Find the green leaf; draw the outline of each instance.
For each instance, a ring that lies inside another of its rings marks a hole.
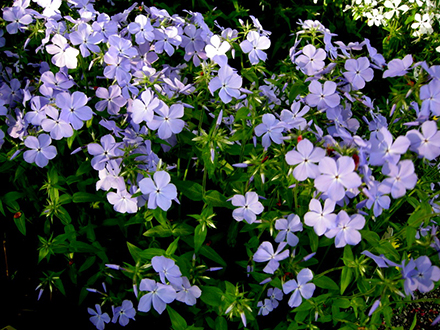
[[[26,223],[24,214],[22,213],[20,217],[16,218],[14,216],[14,221],[19,231],[25,236],[26,236]]]
[[[249,109],[246,107],[241,107],[237,112],[234,117],[235,118],[234,121],[237,122],[240,120],[245,119],[249,119]]]
[[[231,203],[227,202],[227,198],[218,191],[216,190],[208,190],[203,198],[204,202],[208,204],[213,207],[224,207],[232,209],[234,208]]]
[[[172,231],[172,235],[177,236],[183,236],[192,235],[194,231],[194,229],[192,226],[182,223],[181,223],[174,226],[173,227],[171,231]]]
[[[206,226],[200,224],[196,226],[194,236],[194,248],[196,253],[197,253],[204,242],[207,234],[207,230]]]
[[[228,330],[227,320],[223,317],[222,316],[218,316],[215,321],[215,330]]]
[[[156,248],[150,248],[143,250],[128,242],[127,243],[127,244],[129,251],[135,262],[138,262],[145,263],[152,259],[154,256],[158,256],[165,255],[166,251],[162,249]]]
[[[374,246],[379,243],[380,239],[379,235],[376,233],[371,231],[365,230],[361,230],[360,232],[363,239],[367,240],[366,241]]]
[[[409,330],[413,330],[416,326],[417,322],[417,313],[415,313],[414,318]]]
[[[417,232],[417,229],[413,227],[409,226],[407,226],[406,229],[406,242],[408,247],[411,247],[415,241],[415,236]]]
[[[166,309],[167,309],[170,319],[172,327],[175,330],[185,330],[187,327],[187,323],[185,319],[177,312],[174,310],[168,305],[167,305]]]
[[[173,182],[176,186],[179,192],[182,192],[184,196],[194,201],[201,201],[203,198],[203,193],[202,195],[203,188],[201,185],[195,182],[191,181],[187,181],[173,180]]]
[[[310,246],[312,252],[316,252],[318,248],[319,240],[319,238],[313,230],[309,230],[308,233],[309,238]]]
[[[68,212],[61,206],[60,205],[57,209],[56,215],[61,221],[64,225],[66,225],[72,222],[72,220]]]
[[[178,245],[179,237],[177,237],[169,246],[166,251],[166,255],[170,256],[174,254],[177,249]]]
[[[3,201],[7,204],[8,204],[12,201],[15,201],[20,198],[24,196],[24,194],[16,191],[13,191],[6,193],[3,198]]]
[[[343,267],[341,274],[341,282],[340,293],[342,296],[344,292],[350,283],[353,275],[353,273],[352,269],[346,266]]]
[[[86,260],[82,265],[79,270],[80,273],[86,270],[92,266],[95,262],[96,260],[96,256],[89,256]]]
[[[338,299],[333,300],[332,305],[333,305],[340,308],[349,308],[351,305],[350,300],[342,298],[338,298]]]
[[[71,202],[72,198],[69,194],[64,194],[62,195],[58,198],[58,202],[56,202],[60,205],[67,204]]]
[[[350,245],[345,245],[343,255],[343,261],[345,265],[349,267],[353,267],[355,266],[354,261],[354,256]]]
[[[330,278],[324,275],[316,278],[313,281],[314,284],[319,287],[325,289],[334,290],[338,291],[339,290],[339,286]]]
[[[156,209],[152,210],[153,215],[156,220],[163,226],[167,227],[169,224],[169,222],[166,217],[166,212],[161,209],[157,207]]]
[[[173,235],[173,234],[170,228],[162,227],[164,226],[158,225],[160,226],[156,226],[148,230],[147,232],[143,233],[144,236],[151,237],[168,237]]]
[[[200,249],[200,253],[204,256],[217,263],[224,267],[228,266],[227,265],[225,261],[222,258],[215,250],[210,247],[206,245],[203,245]]]
[[[201,300],[208,305],[215,307],[216,307],[220,306],[222,302],[222,298],[223,294],[222,290],[217,287],[211,286],[202,286],[201,289],[202,291]]]
[[[99,201],[101,201],[101,197],[96,194],[94,194],[83,192],[75,192],[72,197],[72,201],[75,203],[89,203]]]

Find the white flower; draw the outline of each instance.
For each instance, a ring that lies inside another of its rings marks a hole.
[[[366,13],[365,17],[366,16],[368,20],[367,24],[370,26],[374,25],[379,26],[383,24],[384,18],[384,17],[381,12],[377,9],[374,9],[370,12]]]
[[[398,18],[401,10],[404,13],[409,10],[409,7],[407,5],[403,5],[399,7],[401,0],[395,0],[389,1],[391,0],[386,0],[384,4],[385,7],[391,9],[391,10],[385,13],[384,16],[387,20],[391,19],[395,13]]]
[[[415,21],[411,26],[411,28],[415,30],[418,29],[420,30],[414,32],[413,36],[420,36],[424,34],[430,34],[434,31],[431,25],[431,19],[429,14],[425,14],[422,16],[418,13],[414,16]]]

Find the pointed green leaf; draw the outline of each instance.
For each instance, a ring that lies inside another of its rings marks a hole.
[[[351,268],[344,266],[341,273],[341,284],[340,291],[341,295],[343,294],[350,283],[352,278],[353,273]]]
[[[196,226],[194,236],[194,248],[196,253],[197,253],[204,242],[207,234],[207,230],[206,226],[200,224]]]

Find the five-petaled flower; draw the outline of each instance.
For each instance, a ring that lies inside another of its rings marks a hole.
[[[156,209],[158,205],[162,210],[167,211],[171,206],[173,200],[177,200],[177,190],[174,184],[170,183],[171,179],[170,175],[164,171],[158,171],[153,174],[153,179],[147,178],[142,179],[139,183],[139,187],[143,194],[148,195],[148,209]]]
[[[258,200],[258,194],[254,192],[247,192],[245,196],[241,195],[235,195],[230,199],[233,206],[240,206],[233,211],[233,216],[235,220],[239,221],[246,220],[250,224],[256,221],[256,215],[260,214],[264,210],[264,206]]]

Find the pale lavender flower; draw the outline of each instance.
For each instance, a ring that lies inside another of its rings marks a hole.
[[[109,323],[111,319],[110,318],[108,314],[109,313],[102,313],[101,307],[98,303],[95,306],[96,311],[91,308],[88,308],[88,313],[91,315],[90,320],[96,327],[99,330],[103,330],[105,327],[105,323]]]
[[[397,264],[388,259],[382,254],[378,256],[377,256],[366,250],[360,253],[372,259],[373,259],[380,268],[396,267],[400,267],[401,266]]]
[[[52,44],[46,46],[46,51],[53,56],[51,60],[53,64],[61,68],[66,67],[69,69],[75,69],[77,66],[77,58],[79,51],[68,44],[66,38],[59,34],[56,34],[52,39]]]
[[[177,190],[175,185],[169,182],[171,179],[169,174],[164,171],[159,171],[154,173],[153,179],[147,178],[142,179],[139,183],[139,187],[143,194],[148,195],[148,209],[156,209],[158,205],[162,210],[167,211],[171,206],[173,199],[177,201]]]
[[[297,165],[293,171],[293,176],[299,181],[303,181],[309,178],[315,179],[319,175],[322,173],[319,170],[318,165],[315,164],[325,157],[325,150],[318,147],[314,148],[313,144],[307,139],[304,139],[299,142],[297,146],[297,150],[292,150],[286,153],[285,158],[287,163],[292,166]]]
[[[230,44],[226,41],[222,41],[219,35],[213,35],[210,39],[208,44],[205,46],[205,50],[206,56],[214,61],[221,66],[224,66],[227,62],[226,52],[231,48]]]
[[[298,273],[297,280],[292,279],[283,284],[283,293],[287,294],[293,291],[293,293],[289,299],[288,304],[291,308],[300,306],[302,302],[302,298],[306,299],[310,299],[313,295],[314,291],[316,287],[314,283],[307,283],[313,279],[313,275],[310,269],[304,268]]]
[[[434,289],[434,282],[440,281],[440,268],[432,265],[431,260],[426,256],[422,256],[415,260],[416,270],[412,275],[412,277],[416,283],[417,289],[422,293],[426,293]]]
[[[136,311],[134,307],[133,308],[133,303],[129,300],[124,300],[121,306],[114,308],[114,314],[112,320],[113,324],[117,322],[119,317],[119,324],[122,326],[126,326],[129,322],[130,319],[135,320],[134,318],[136,314]]]
[[[265,297],[264,302],[260,301],[258,302],[257,307],[260,307],[258,314],[259,315],[263,314],[261,315],[265,316],[268,315],[273,309],[274,308],[271,300],[266,298]]]
[[[242,85],[242,77],[237,74],[229,65],[225,65],[218,70],[218,76],[213,78],[209,83],[208,87],[212,95],[213,95],[216,90],[220,89],[219,95],[221,99],[224,103],[228,103],[234,98],[240,98],[240,89]]]
[[[188,305],[188,306],[192,306],[196,304],[196,299],[200,297],[202,292],[198,286],[194,285],[192,287],[187,277],[183,276],[185,277],[182,277],[182,284],[181,286],[176,288],[177,293],[176,300],[184,303]]]
[[[280,230],[275,239],[275,242],[279,243],[286,240],[289,245],[293,247],[297,245],[300,239],[293,233],[295,232],[303,230],[303,225],[298,216],[294,214],[290,214],[286,219],[280,219],[276,220],[275,225],[275,229]]]
[[[374,137],[370,139],[371,145],[370,159],[369,162],[372,165],[382,165],[386,162],[391,162],[389,163],[396,164],[400,160],[400,156],[406,152],[411,143],[409,139],[404,136],[400,136],[393,142],[393,138],[391,134],[386,127],[381,127]]]
[[[45,134],[41,134],[37,137],[33,136],[28,136],[24,142],[25,146],[31,149],[24,152],[23,157],[26,162],[30,163],[34,163],[41,168],[47,165],[49,160],[53,159],[57,155],[57,151],[55,146],[50,145],[52,141],[49,135]]]
[[[110,47],[108,51],[108,54],[113,57],[121,57],[129,59],[134,57],[138,54],[137,49],[133,46],[131,41],[122,37],[118,35],[113,35],[109,36],[108,40]]]
[[[161,283],[157,283],[151,279],[142,279],[139,288],[142,291],[148,291],[148,293],[142,296],[140,299],[138,307],[138,311],[145,312],[149,312],[152,304],[155,310],[161,315],[166,308],[166,304],[173,302],[177,296],[175,289],[170,285],[166,285]]]
[[[152,258],[151,263],[155,271],[158,272],[162,283],[166,284],[165,278],[173,285],[179,287],[182,285],[182,274],[180,271],[179,267],[175,264],[174,260],[167,258],[163,256],[156,256]]]
[[[161,54],[164,49],[168,56],[172,56],[175,50],[173,46],[178,46],[182,43],[182,38],[177,27],[173,26],[170,26],[165,28],[163,27],[154,30],[155,38],[156,41],[155,46],[155,53]]]
[[[275,252],[273,248],[272,243],[266,241],[261,243],[253,257],[254,262],[264,262],[269,261],[263,270],[266,273],[274,274],[274,273],[279,267],[279,261],[286,259],[289,255],[289,250],[282,251],[287,244],[286,242],[281,242]]]
[[[51,137],[56,140],[60,140],[64,138],[71,137],[74,132],[71,125],[64,119],[60,118],[60,114],[57,110],[52,108],[52,111],[46,111],[47,116],[51,118],[46,118],[42,120],[41,125],[42,129],[46,132],[49,132]]]
[[[358,188],[362,183],[359,176],[355,171],[355,164],[352,158],[347,156],[342,156],[336,161],[329,157],[324,157],[319,164],[319,169],[322,174],[316,178],[314,184],[316,189],[327,194],[335,203],[343,199],[345,195],[345,189],[351,189]]]
[[[96,96],[104,100],[96,103],[95,107],[97,111],[102,111],[107,108],[108,113],[112,115],[118,115],[120,108],[124,106],[128,102],[125,98],[121,96],[121,88],[117,85],[112,85],[107,89],[102,87],[98,87],[96,91]]]
[[[154,93],[149,89],[147,89],[141,94],[140,99],[133,100],[132,111],[132,119],[135,124],[139,124],[143,121],[149,122],[153,120],[154,114],[155,109],[164,105],[158,98],[156,98]]]
[[[283,124],[288,130],[293,128],[303,130],[307,127],[307,121],[303,117],[310,109],[310,107],[306,105],[301,109],[301,102],[294,102],[291,106],[291,110],[284,109],[281,111],[280,118]]]
[[[395,59],[391,60],[388,64],[388,68],[383,74],[383,78],[401,76],[405,75],[412,64],[413,62],[412,56],[408,54],[402,59]]]
[[[365,222],[365,218],[359,214],[355,214],[350,216],[342,209],[338,214],[337,219],[337,223],[336,227],[329,229],[325,234],[326,237],[331,238],[335,237],[335,244],[336,248],[341,248],[348,244],[351,245],[356,245],[360,242],[362,238],[359,230],[363,229]]]
[[[109,203],[113,205],[114,210],[120,213],[136,213],[138,210],[137,199],[132,197],[133,196],[129,193],[128,193],[126,189],[122,190],[117,190],[117,192],[111,192],[107,194],[107,199]]]
[[[417,176],[414,172],[414,163],[410,160],[401,160],[398,164],[386,163],[383,167],[381,172],[389,177],[382,182],[386,188],[386,193],[391,193],[392,197],[396,199],[405,195],[406,190],[413,189],[417,182]]]
[[[253,192],[247,192],[245,196],[241,195],[235,195],[230,199],[233,206],[240,206],[233,211],[233,216],[235,220],[239,221],[246,220],[250,224],[256,221],[256,215],[260,214],[264,210],[264,206],[258,201],[258,197],[257,193]]]
[[[328,108],[332,108],[338,106],[340,102],[340,97],[336,90],[337,86],[335,82],[331,81],[326,81],[323,85],[316,80],[314,80],[310,83],[309,88],[310,94],[307,95],[306,98],[307,103],[312,107],[317,106],[319,110],[324,110]]]
[[[283,291],[278,288],[271,288],[269,289],[268,290],[267,295],[272,303],[273,308],[274,308],[278,307],[279,303],[283,298]]]
[[[129,72],[131,68],[131,64],[129,59],[118,55],[107,52],[104,56],[104,62],[108,65],[104,69],[104,76],[109,79],[116,79],[121,86],[125,86],[131,79],[131,75]]]
[[[262,137],[262,143],[263,147],[267,149],[271,145],[271,141],[277,144],[281,144],[283,142],[283,138],[282,133],[284,129],[279,120],[277,120],[273,114],[264,114],[262,118],[263,122],[255,127],[255,134],[258,136],[264,135]]]
[[[244,53],[249,54],[249,59],[252,65],[256,65],[261,60],[264,62],[267,58],[267,54],[263,50],[270,48],[270,40],[266,36],[262,35],[255,31],[249,31],[244,41],[239,44],[243,52]]]
[[[324,60],[326,59],[326,52],[321,48],[316,49],[314,45],[308,44],[302,50],[302,54],[298,56],[295,60],[295,62],[301,69],[305,74],[310,76],[314,75],[324,68],[325,64]]]
[[[313,227],[315,232],[318,236],[322,236],[324,234],[330,229],[335,227],[336,223],[337,215],[333,213],[335,205],[335,202],[329,198],[325,200],[323,209],[320,202],[316,199],[311,199],[309,206],[309,210],[304,216],[304,221],[306,225]]]
[[[152,120],[147,122],[147,126],[152,130],[158,130],[158,137],[164,140],[170,138],[173,134],[177,134],[181,132],[186,122],[180,119],[184,114],[184,108],[182,104],[175,103],[169,107],[165,104],[161,107],[157,107],[153,110],[159,115],[157,116],[155,115]]]
[[[344,76],[347,80],[352,86],[354,90],[359,90],[365,87],[365,82],[368,82],[372,80],[374,75],[373,71],[370,67],[370,63],[367,57],[361,57],[357,59],[347,59],[344,66],[347,71],[343,73]]]

